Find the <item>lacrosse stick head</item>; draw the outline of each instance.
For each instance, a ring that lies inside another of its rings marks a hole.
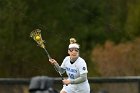
[[[44,41],[43,39],[42,41],[41,30],[40,29],[36,29],[34,30],[30,33],[30,37],[32,37],[37,43],[40,47],[45,48]]]

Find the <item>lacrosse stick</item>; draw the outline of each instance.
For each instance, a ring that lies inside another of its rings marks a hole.
[[[40,47],[44,49],[50,61],[51,58],[52,59],[47,50],[45,47],[44,42],[45,42],[42,38],[41,34],[41,30],[40,29],[36,29],[34,30],[30,33],[30,37],[32,37],[37,43]],[[58,71],[56,67],[54,65],[55,70],[58,72],[61,77],[62,81],[63,79],[63,78],[62,74]]]
[[[34,30],[30,33],[30,37],[32,37],[37,43],[40,47],[44,49],[49,59],[52,59],[47,50],[45,47],[44,42],[46,41],[42,40],[41,31],[40,29],[36,29]]]

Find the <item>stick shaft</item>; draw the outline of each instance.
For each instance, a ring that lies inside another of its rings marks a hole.
[[[44,48],[45,51],[49,59],[52,59],[48,52],[46,48]]]
[[[64,80],[63,76],[62,75],[57,69],[55,65],[54,66],[55,70],[58,72],[62,80]]]
[[[64,80],[64,79],[62,75],[57,69],[54,65],[55,70],[59,73],[59,74],[62,80]],[[65,85],[68,86],[68,84]]]
[[[48,52],[46,48],[43,48],[45,51],[49,59],[52,59]],[[54,67],[55,69],[59,74],[62,80],[64,80],[64,79],[61,73],[57,70],[55,66]],[[67,87],[67,84],[66,85]]]
[[[45,51],[49,59],[52,59],[48,52],[46,48],[44,48]],[[55,70],[58,72],[61,77],[62,81],[64,79],[62,75],[57,69],[54,65]]]

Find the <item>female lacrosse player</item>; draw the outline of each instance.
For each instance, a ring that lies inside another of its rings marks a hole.
[[[80,57],[79,54],[79,44],[77,44],[75,38],[71,38],[70,41],[70,43],[68,47],[68,52],[69,56],[65,57],[65,58],[62,63],[60,67],[56,60],[52,59],[48,60],[53,64],[54,64],[58,71],[62,74],[66,71],[66,72],[68,76],[68,78],[63,80],[62,80],[64,84],[62,90],[61,89],[60,93],[90,93],[90,87],[88,82],[87,75],[88,71],[87,70],[87,66],[85,60]]]

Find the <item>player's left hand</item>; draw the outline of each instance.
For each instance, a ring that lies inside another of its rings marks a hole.
[[[69,79],[65,79],[63,80],[62,80],[65,85],[66,85],[70,84],[70,80]]]

